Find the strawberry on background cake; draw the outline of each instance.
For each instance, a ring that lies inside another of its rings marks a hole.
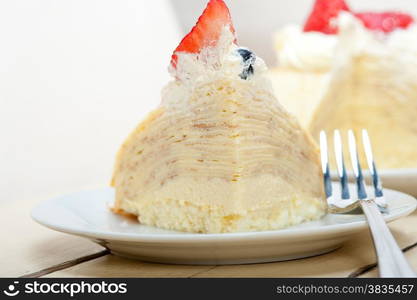
[[[161,103],[130,135],[122,146],[117,156],[112,183],[116,190],[115,212],[134,214],[141,223],[174,230],[207,233],[264,230],[277,229],[319,218],[325,214],[326,209],[317,147],[311,137],[299,124],[295,118],[284,110],[275,97],[266,74],[267,69],[263,61],[250,50],[239,46],[228,9],[222,0],[211,0],[191,32],[187,34],[173,53],[169,69],[173,79],[163,90]]]
[[[417,128],[413,119],[417,112],[417,30],[412,17],[406,13],[394,12],[355,12],[342,0],[317,0],[310,15],[303,27],[291,25],[278,32],[275,39],[278,56],[278,67],[269,73],[278,97],[285,106],[299,118],[301,123],[318,139],[319,131],[324,129],[331,132],[335,129],[359,131],[365,127],[372,137],[376,159],[381,168],[406,168],[417,167]]]

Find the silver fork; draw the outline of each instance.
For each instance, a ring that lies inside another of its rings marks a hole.
[[[372,181],[374,189],[374,197],[368,197],[366,189],[361,166],[359,161],[355,136],[352,130],[348,130],[348,143],[352,166],[355,177],[357,195],[357,199],[351,198],[348,183],[348,178],[344,161],[342,142],[341,136],[339,131],[335,129],[334,136],[334,146],[336,162],[341,188],[341,199],[333,196],[328,159],[327,137],[324,131],[320,131],[320,147],[322,167],[324,178],[325,191],[330,212],[335,213],[345,213],[353,210],[360,206],[365,214],[371,232],[378,261],[379,271],[380,277],[417,277],[415,273],[410,266],[387,226],[381,213],[387,212],[387,208],[380,179],[373,158],[371,145],[368,134],[366,130],[362,130],[362,139],[368,166],[372,177]]]

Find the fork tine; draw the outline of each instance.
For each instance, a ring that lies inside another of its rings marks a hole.
[[[379,206],[383,208],[387,207],[386,206],[386,203],[384,197],[383,198],[383,193],[381,181],[377,171],[375,162],[373,158],[373,154],[369,136],[367,130],[363,128],[362,133],[362,137],[364,148],[365,154],[367,161],[368,167],[371,173],[374,190],[376,201]]]
[[[321,161],[322,169],[324,180],[324,185],[326,197],[329,199],[332,195],[332,188],[331,179],[328,160],[328,154],[327,139],[326,134],[323,130],[320,133],[320,149]]]
[[[348,141],[352,165],[356,180],[358,198],[361,199],[366,199],[367,197],[366,188],[365,190],[364,180],[361,167],[359,160],[356,143],[355,136],[352,130],[348,130]]]
[[[377,172],[375,163],[373,157],[372,150],[369,137],[367,130],[363,129],[362,132],[362,136],[365,153],[367,160],[368,167],[371,173],[375,190],[375,196],[378,197],[382,197],[383,193],[381,184],[380,179]]]
[[[332,197],[332,185],[329,166],[328,155],[327,139],[325,131],[320,131],[320,149],[322,168],[324,180],[324,184],[327,201],[330,213],[343,213],[351,211],[360,205],[356,199],[346,198],[339,199],[338,197]],[[347,179],[345,189],[348,191]],[[349,192],[346,193],[349,195]],[[341,151],[337,151],[338,153]],[[341,140],[340,143],[341,146]]]
[[[335,130],[334,133],[334,148],[337,168],[341,186],[341,198],[344,199],[350,199],[350,195],[348,185],[348,181],[346,169],[344,162],[342,143],[340,132],[339,130]]]

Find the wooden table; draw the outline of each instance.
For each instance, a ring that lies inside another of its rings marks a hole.
[[[5,277],[374,277],[378,275],[375,256],[369,232],[365,231],[356,235],[340,249],[324,255],[304,259],[282,262],[244,265],[210,266],[170,265],[151,263],[126,259],[112,255],[105,249],[85,239],[53,231],[43,227],[31,220],[30,215],[30,209],[39,201],[32,201],[10,202],[0,203],[0,236],[1,240],[0,257],[0,276]],[[417,212],[391,223],[390,228],[415,270],[417,270]]]

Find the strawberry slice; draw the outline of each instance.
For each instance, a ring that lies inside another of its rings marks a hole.
[[[351,11],[347,5],[344,0],[316,0],[313,9],[306,22],[304,26],[304,32],[315,31],[321,32],[327,34],[336,34],[338,30],[332,21],[332,20],[338,16],[341,11]]]
[[[224,27],[228,25],[233,34],[234,33],[234,29],[229,11],[223,0],[210,0],[202,14],[199,18],[196,24],[192,29],[182,40],[173,53],[171,60],[171,64],[175,67],[178,59],[177,54],[178,52],[199,53],[201,49],[210,46],[215,46]]]
[[[362,21],[365,27],[371,30],[381,31],[385,33],[389,33],[398,28],[406,29],[409,25],[413,23],[414,21],[412,16],[405,13],[395,12],[384,12],[380,13],[368,12],[361,13],[356,13],[355,16]]]

